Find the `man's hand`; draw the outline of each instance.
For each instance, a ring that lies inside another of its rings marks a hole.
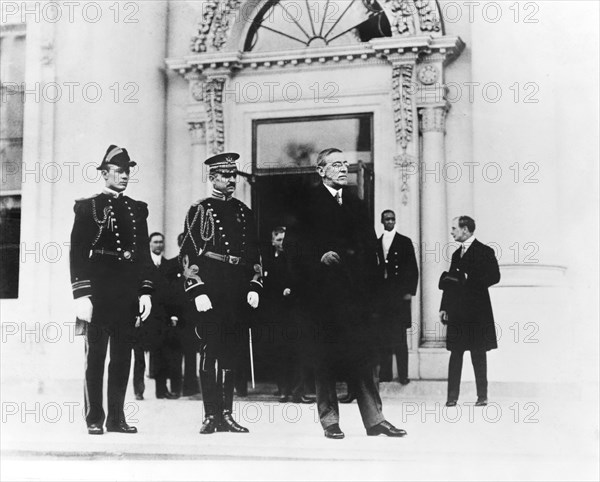
[[[412,295],[410,294],[406,294],[403,296],[403,300],[406,301],[410,301],[412,299]]]
[[[326,266],[330,266],[338,264],[342,261],[341,260],[339,256],[336,252],[332,251],[329,251],[323,255],[321,259],[321,263],[325,264]]]
[[[286,297],[290,295],[291,293],[291,289],[287,288],[286,287],[283,291],[283,296]]]
[[[75,309],[77,318],[87,322],[91,322],[92,315],[93,311],[93,306],[90,297],[82,297],[75,300]]]
[[[208,311],[213,308],[211,302],[209,298],[206,294],[201,294],[203,295],[200,295],[195,298],[195,302],[196,308],[198,312],[204,312]]]
[[[151,295],[143,295],[139,297],[139,309],[141,321],[144,322],[148,317],[151,311],[152,307]]]
[[[259,303],[259,297],[258,293],[254,291],[250,291],[247,296],[247,301],[250,306],[255,309],[258,307]]]
[[[178,317],[176,316],[172,316],[170,317],[171,325],[172,327],[176,327],[178,323]]]
[[[439,313],[440,320],[442,324],[446,325],[448,321],[448,316],[446,311],[442,310]]]

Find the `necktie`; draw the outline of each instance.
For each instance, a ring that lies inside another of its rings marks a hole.
[[[339,191],[337,192],[336,193],[335,198],[339,205],[341,206],[342,204],[342,199]]]
[[[463,243],[461,246],[461,250],[460,257],[462,258],[464,255],[466,251],[465,245]]]

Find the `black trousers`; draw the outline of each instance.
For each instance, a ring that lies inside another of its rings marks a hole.
[[[451,351],[449,363],[448,378],[448,394],[447,399],[456,401],[459,397],[464,351],[462,350]],[[487,362],[486,349],[480,350],[471,350],[471,360],[473,365],[476,382],[477,398],[487,398]]]
[[[376,381],[376,368],[372,366],[360,366],[349,376],[348,381],[357,396],[357,402],[365,428],[370,428],[384,421],[384,417],[382,413],[382,404]],[[333,369],[325,363],[319,363],[315,369],[316,400],[321,424],[324,429],[339,422],[339,408],[336,389],[336,377]]]
[[[94,424],[103,425],[106,419],[107,426],[116,425],[125,421],[124,404],[128,381],[131,362],[131,357],[134,339],[129,330],[125,329],[111,329],[95,324],[88,324],[85,339],[85,353],[86,359],[84,389],[84,400],[87,426]],[[108,370],[108,388],[107,392],[108,404],[108,415],[103,408],[103,382],[105,361],[109,342],[110,344],[110,360]]]
[[[380,373],[380,381],[391,381],[393,378],[393,355],[396,355],[396,360],[399,380],[402,381],[408,379],[408,358],[409,354],[408,349],[407,334],[407,330],[400,330],[399,332],[400,338],[397,343],[392,346],[385,349],[384,350],[381,356]]]
[[[145,353],[143,348],[136,345],[133,349],[134,357],[133,386],[135,395],[143,395],[145,390],[145,382],[144,378],[146,366],[145,359]]]

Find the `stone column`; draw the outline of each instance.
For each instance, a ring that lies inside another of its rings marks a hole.
[[[208,181],[208,170],[204,164],[204,162],[209,156],[207,152],[206,133],[206,122],[199,122],[196,121],[187,123],[191,137],[192,150],[191,171],[191,180],[194,187],[193,195],[199,199],[210,195],[210,184]]]
[[[420,246],[421,268],[422,326],[422,347],[427,348],[444,347],[445,331],[438,319],[441,292],[438,288],[439,275],[447,268],[447,263],[442,254],[447,244],[448,234],[448,226],[446,210],[446,187],[441,175],[445,161],[445,121],[447,110],[447,105],[436,105],[419,108],[420,126],[422,138],[422,157],[420,167],[421,189],[421,242]]]

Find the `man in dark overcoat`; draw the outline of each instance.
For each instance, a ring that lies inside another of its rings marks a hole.
[[[404,436],[407,432],[396,428],[385,420],[376,382],[377,348],[376,340],[377,328],[371,323],[374,304],[373,291],[377,275],[376,236],[365,206],[359,199],[344,189],[348,181],[348,162],[340,149],[330,148],[319,153],[317,160],[317,171],[323,182],[310,192],[296,228],[286,238],[284,245],[298,283],[299,304],[307,307],[307,315],[313,324],[315,347],[315,378],[319,416],[326,438],[341,439],[344,435],[339,426],[339,410],[336,389],[336,379],[345,379],[355,387],[360,412],[368,435]]]
[[[202,343],[200,377],[205,417],[200,433],[208,434],[220,431],[244,433],[249,431],[237,423],[232,416],[234,377],[240,353],[248,347],[248,323],[252,310],[258,307],[260,293],[262,289],[262,268],[253,213],[245,204],[233,197],[236,186],[237,174],[236,160],[240,157],[235,153],[223,153],[207,159],[204,163],[209,166],[209,179],[213,186],[212,195],[192,205],[186,217],[184,226],[185,234],[180,253],[180,260],[183,271],[185,291],[194,306],[198,335]]]
[[[392,381],[392,373],[393,355],[396,356],[399,382],[404,385],[409,383],[408,372],[408,356],[407,329],[411,328],[411,301],[417,290],[419,273],[413,244],[410,238],[402,235],[395,231],[396,218],[393,210],[384,210],[381,216],[381,222],[384,227],[384,232],[378,241],[377,249],[379,265],[379,275],[381,283],[379,297],[379,314],[381,318],[382,328],[381,338],[382,344],[380,371],[380,381]]]
[[[123,195],[129,180],[130,168],[137,164],[130,159],[126,149],[110,145],[99,167],[106,184],[101,194],[75,201],[75,218],[71,236],[70,259],[71,278],[78,328],[85,336],[85,349],[86,359],[84,393],[86,421],[89,434],[99,435],[104,432],[103,426],[105,419],[107,431],[125,433],[136,433],[138,429],[126,423],[123,407],[128,382],[133,344],[136,338],[135,327],[138,316],[144,321],[151,311],[151,295],[153,286],[149,272],[151,268],[147,222],[148,210],[146,204]],[[103,408],[103,380],[105,360],[110,340],[110,361],[108,369],[108,415]]]
[[[440,310],[440,321],[447,326],[446,345],[451,354],[449,359],[447,406],[456,406],[459,396],[464,351],[470,351],[476,381],[477,397],[476,406],[483,406],[487,404],[487,351],[497,348],[497,339],[490,297],[488,288],[500,281],[500,271],[493,249],[474,238],[475,221],[466,215],[452,220],[451,236],[462,245],[453,254],[449,271],[442,274],[439,285],[443,292]]]

